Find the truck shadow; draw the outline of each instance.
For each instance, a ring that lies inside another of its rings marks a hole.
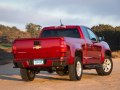
[[[70,81],[70,80],[68,75],[64,76],[57,76],[57,74],[50,74],[52,75],[48,74],[43,74],[45,73],[39,75],[38,73],[35,78],[37,78],[41,81],[42,80],[48,80],[61,81]],[[9,72],[3,72],[5,73],[1,72],[3,73],[0,72],[0,79],[5,80],[18,81],[22,81],[21,77],[19,73],[20,72],[16,72],[12,71],[11,73]],[[85,79],[90,78],[88,79],[92,78],[95,78],[95,76],[99,76],[97,74],[93,73],[84,73],[82,79]],[[15,71],[16,71],[16,70],[15,69]]]
[[[56,75],[58,74],[54,74],[50,75],[49,72],[47,76],[47,74],[43,74],[42,76],[42,73],[40,77],[39,73],[37,76],[36,74],[36,78],[40,78],[49,80],[53,80],[64,81],[70,81],[69,76],[68,75],[62,76]],[[89,78],[93,78],[99,75],[95,73],[85,73],[87,72],[83,73],[82,79],[83,77],[83,79],[87,78],[91,79]],[[53,75],[54,75],[54,76],[53,77]]]
[[[22,81],[22,79],[15,78],[11,76],[7,75],[0,75],[0,79],[5,80],[18,81]]]
[[[45,76],[38,76],[37,74],[36,78],[40,78],[38,79],[42,78],[40,79],[51,80],[64,81],[70,81],[68,77],[69,76],[56,76],[58,77],[54,76],[56,77],[52,76],[43,75]]]

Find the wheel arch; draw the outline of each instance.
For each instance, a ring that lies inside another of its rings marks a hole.
[[[105,52],[105,56],[109,56],[111,59],[112,55],[110,50],[106,50]]]
[[[75,56],[77,56],[81,58],[81,62],[83,59],[83,54],[82,50],[76,50],[75,52]]]
[[[69,56],[68,64],[74,64],[74,60],[75,56],[79,56],[81,59],[82,60],[83,60],[83,55],[82,48],[81,47],[77,45],[71,46],[72,45],[67,45],[67,56]],[[81,62],[82,62],[83,61],[81,61]]]

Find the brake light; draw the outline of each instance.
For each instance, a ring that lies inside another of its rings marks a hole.
[[[12,48],[13,54],[16,54],[16,50],[17,50],[16,46],[13,46]]]
[[[62,38],[61,42],[61,46],[60,44],[61,50],[61,52],[66,52],[67,51],[67,47],[65,42]]]

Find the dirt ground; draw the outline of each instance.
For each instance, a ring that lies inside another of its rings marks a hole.
[[[19,69],[15,69],[11,67],[13,67],[13,65],[12,63],[4,65],[0,65],[0,90],[120,90],[120,59],[113,59],[114,66],[112,74],[108,76],[98,76],[95,70],[85,70],[82,78],[81,81],[69,81],[69,77],[68,76],[64,76],[62,77],[57,75],[56,73],[50,74],[46,72],[42,72],[36,76],[35,80],[31,82],[26,82],[22,81],[20,76],[19,73]]]

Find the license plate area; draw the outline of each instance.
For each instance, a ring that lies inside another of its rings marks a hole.
[[[44,64],[44,60],[42,59],[35,59],[33,62],[34,65],[43,65]]]

